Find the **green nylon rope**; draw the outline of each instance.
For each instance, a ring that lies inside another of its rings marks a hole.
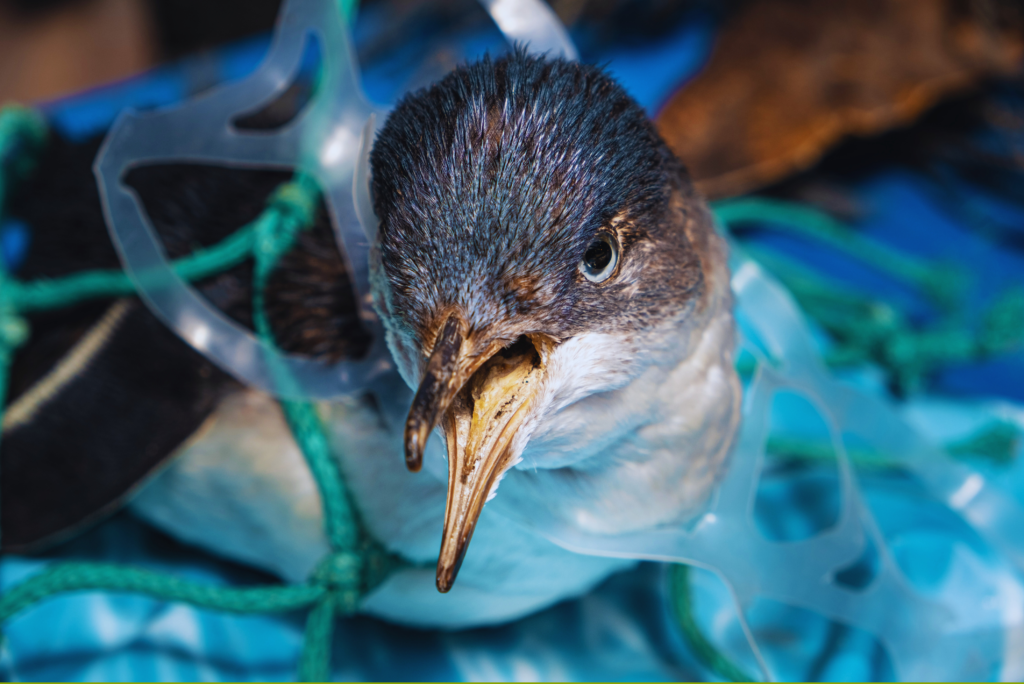
[[[135,295],[136,290],[130,277],[121,270],[96,270],[78,273],[57,279],[41,279],[25,283],[14,281],[8,282],[10,302],[22,313],[70,306],[93,299]],[[197,281],[218,274],[243,262],[251,256],[259,221],[269,219],[265,214],[215,245],[174,261],[171,265],[176,274],[187,281]]]
[[[1000,420],[993,420],[966,437],[946,443],[942,448],[952,457],[964,460],[983,459],[997,465],[1007,465],[1013,460],[1021,444],[1022,435],[1016,424]],[[778,458],[785,458],[811,462],[834,462],[836,455],[831,442],[771,435],[767,441],[765,450],[768,455]],[[867,448],[847,449],[847,456],[852,465],[865,469],[882,470],[898,469],[902,467],[899,461],[883,453]]]
[[[874,266],[902,281],[915,286],[927,293],[934,302],[947,307],[955,306],[964,285],[963,275],[949,265],[937,265],[912,257],[853,231],[824,212],[800,204],[761,197],[747,197],[739,199],[718,201],[714,205],[714,211],[719,220],[730,226],[752,223],[769,226],[773,229],[815,239]]]
[[[957,302],[965,280],[947,268],[908,258],[891,249],[857,234],[818,210],[773,200],[751,198],[717,203],[714,210],[720,221],[730,229],[746,223],[756,223],[802,235],[816,237],[911,284],[943,303],[944,314],[937,323],[924,327],[913,326],[906,315],[888,302],[868,297],[819,276],[801,264],[767,248],[746,243],[745,250],[788,288],[804,312],[831,335],[836,344],[826,352],[825,361],[834,368],[872,362],[886,370],[892,387],[901,395],[918,391],[929,375],[951,365],[975,362],[1016,349],[1024,343],[1024,288],[1009,288],[989,306],[976,329],[963,324],[968,315]]]
[[[710,642],[700,629],[693,614],[692,591],[690,576],[690,567],[684,564],[676,564],[671,567],[669,576],[671,605],[682,633],[688,645],[699,662],[724,680],[735,682],[757,681],[727,658]]]
[[[300,657],[298,671],[300,680],[308,682],[327,681],[330,675],[330,667],[331,645],[336,606],[331,600],[321,600],[312,609],[308,615],[304,635],[303,647]]]
[[[308,616],[299,670],[300,680],[313,681],[327,679],[330,669],[330,648],[336,611],[350,615],[357,607],[361,580],[360,563],[356,555],[359,542],[358,524],[336,462],[331,456],[325,431],[313,404],[307,401],[280,400],[279,404],[320,488],[326,534],[332,548],[327,567],[335,580],[334,591],[320,598]],[[311,226],[317,207],[319,191],[313,180],[304,174],[297,174],[292,182],[281,187],[271,199],[270,206],[277,209],[273,220],[258,221],[253,255],[255,263],[254,273],[253,320],[259,338],[273,347],[274,337],[265,308],[265,287],[279,259],[290,250],[299,232]],[[287,384],[292,380],[271,356],[271,369],[276,382]]]
[[[319,191],[313,179],[299,173],[294,181],[280,188],[271,199],[270,206],[277,208],[276,221],[258,221],[256,231],[253,309],[254,326],[259,337],[270,345],[274,345],[273,333],[265,309],[265,287],[274,268],[282,256],[290,250],[298,233],[311,225],[318,205]],[[321,488],[325,517],[325,530],[332,547],[339,550],[354,547],[358,541],[356,532],[357,526],[352,505],[346,492],[335,459],[331,457],[325,432],[313,404],[307,401],[282,400],[280,404],[293,431]],[[281,367],[276,365],[271,368],[277,382],[286,384],[292,382]]]
[[[243,613],[264,613],[298,609],[311,606],[298,673],[303,680],[323,680],[329,676],[334,616],[355,613],[361,596],[401,563],[363,534],[315,407],[310,402],[282,401],[281,407],[321,492],[325,530],[333,551],[320,564],[306,584],[247,588],[212,586],[182,580],[170,575],[131,567],[89,563],[58,563],[29,578],[0,597],[0,623],[45,598],[68,591],[103,590],[139,593],[156,598],[186,602],[193,605]],[[260,338],[273,345],[271,329],[264,310],[264,288],[277,261],[291,248],[298,233],[312,225],[319,205],[319,190],[311,178],[301,174],[282,186],[270,198],[267,209],[257,219],[217,245],[174,262],[173,267],[184,279],[193,280],[213,275],[252,257],[254,261],[254,321]],[[134,294],[130,278],[118,271],[95,271],[52,280],[20,283],[0,270],[0,413],[12,351],[27,339],[28,329],[21,312],[66,306],[91,298]],[[26,167],[24,159],[34,148],[17,142],[38,122],[37,116],[23,109],[0,109],[0,163],[5,170]],[[7,175],[2,175],[0,190],[11,187]],[[289,381],[282,373],[278,380]]]
[[[167,574],[128,566],[100,563],[63,562],[53,564],[7,591],[0,602],[0,622],[4,622],[22,610],[58,593],[86,590],[103,590],[135,593],[166,601],[182,601],[198,607],[238,613],[268,613],[292,611],[306,607],[321,599],[327,591],[326,587],[314,584],[267,586],[244,588],[218,586],[185,580]]]

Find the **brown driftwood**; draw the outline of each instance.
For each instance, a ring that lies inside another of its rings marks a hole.
[[[1019,72],[1024,62],[1024,7],[1014,0],[752,0],[725,24],[706,69],[674,95],[656,120],[666,141],[688,165],[699,187],[712,198],[737,195],[765,186],[814,164],[828,149],[847,136],[871,136],[907,124],[944,98],[963,92],[985,78]]]

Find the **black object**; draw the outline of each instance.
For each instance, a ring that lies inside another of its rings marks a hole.
[[[94,302],[30,315],[31,340],[16,353],[11,372],[8,408],[23,400],[19,411],[8,410],[0,450],[0,538],[4,551],[25,551],[51,544],[115,508],[148,474],[158,468],[210,415],[224,395],[240,385],[179,339],[134,298]],[[118,259],[108,236],[91,167],[100,140],[75,145],[53,135],[31,180],[15,190],[9,213],[31,227],[29,254],[15,275],[25,281],[100,268],[119,268]],[[364,354],[370,339],[360,325],[347,275],[322,205],[314,227],[300,235],[294,249],[283,257],[267,288],[267,310],[278,344],[285,350],[331,360]],[[136,168],[125,179],[138,192],[171,259],[219,241],[261,214],[270,193],[291,174],[193,165],[172,165]],[[251,264],[247,262],[197,284],[204,295],[242,325],[251,326]]]

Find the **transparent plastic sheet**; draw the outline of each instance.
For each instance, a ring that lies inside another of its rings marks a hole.
[[[269,55],[254,75],[174,108],[147,114],[125,113],[116,121],[95,166],[110,230],[126,268],[152,310],[199,351],[249,385],[280,395],[322,399],[370,389],[387,397],[380,404],[400,417],[408,391],[395,371],[367,292],[367,251],[376,231],[368,191],[368,154],[373,132],[387,116],[364,99],[347,33],[333,0],[290,0],[285,4]],[[744,424],[731,465],[704,517],[687,529],[662,529],[616,537],[595,537],[558,521],[538,520],[538,510],[527,520],[500,495],[489,506],[569,549],[586,554],[687,562],[715,571],[733,594],[752,650],[765,678],[775,678],[743,618],[759,598],[801,607],[874,635],[887,649],[898,677],[905,679],[987,679],[997,673],[1009,647],[1004,633],[1022,622],[1019,572],[1024,566],[1024,546],[1014,533],[1024,528],[1024,510],[980,476],[927,444],[883,401],[836,383],[824,368],[792,299],[751,261],[735,257],[733,282],[744,348],[760,360],[759,369],[745,395]],[[275,351],[219,312],[174,274],[136,195],[121,181],[132,166],[170,162],[200,162],[264,168],[301,168],[319,180],[342,250],[350,267],[363,319],[375,339],[364,360],[327,365]],[[914,588],[895,563],[861,493],[843,446],[846,436],[856,436],[917,474],[933,495],[961,514],[1000,554],[977,575],[978,600],[966,601],[951,590],[925,595]],[[773,397],[786,390],[808,398],[827,423],[838,462],[842,503],[837,524],[809,539],[784,543],[767,540],[753,522],[753,503],[762,467]],[[244,133],[233,127],[232,120],[273,100],[293,81],[310,35],[321,42],[324,68],[317,96],[292,122],[273,132]],[[534,49],[576,56],[562,28],[541,0],[481,0],[505,35]],[[835,584],[832,577],[861,558],[870,540],[879,551],[879,568],[872,582],[858,591]],[[274,368],[285,367],[295,389],[277,384]],[[502,487],[516,487],[513,473]]]
[[[110,233],[126,270],[150,309],[192,346],[245,383],[280,396],[320,399],[349,395],[369,387],[386,396],[381,405],[396,407],[406,391],[393,366],[379,321],[372,309],[368,284],[368,246],[374,232],[366,169],[369,143],[376,126],[383,122],[388,111],[374,108],[364,97],[347,28],[335,0],[289,0],[283,7],[269,54],[254,74],[237,83],[223,86],[181,105],[152,113],[124,112],[114,124],[97,159],[95,169]],[[314,176],[320,184],[352,281],[363,322],[373,336],[372,346],[364,359],[327,365],[307,358],[280,353],[219,311],[175,274],[136,194],[122,181],[129,170],[140,165],[177,162],[272,168],[298,168]],[[575,57],[575,50],[553,12],[540,0],[483,0],[483,4],[507,38],[535,50]],[[313,38],[322,45],[322,70],[316,95],[296,118],[276,131],[243,132],[233,125],[234,118],[258,110],[278,96],[295,80],[307,42]],[[285,369],[290,382],[280,383],[277,368]]]
[[[693,525],[637,532],[615,537],[591,535],[558,519],[538,520],[535,510],[528,520],[497,497],[489,504],[537,530],[564,547],[580,553],[686,563],[711,570],[725,582],[740,609],[740,620],[763,677],[777,680],[747,624],[747,614],[758,601],[767,600],[804,609],[875,636],[888,652],[899,680],[985,680],[998,676],[1013,647],[1006,634],[1021,624],[1024,593],[1020,578],[1024,540],[1012,531],[1024,529],[1024,510],[974,472],[925,442],[887,402],[838,383],[823,366],[810,333],[790,296],[752,261],[735,255],[732,264],[741,347],[758,358],[758,370],[744,397],[743,424],[729,468],[703,516]],[[864,498],[844,446],[852,436],[895,460],[922,481],[931,495],[962,515],[998,553],[973,566],[967,596],[962,582],[924,593],[913,586],[894,559]],[[771,541],[754,524],[754,502],[764,461],[773,398],[781,392],[792,392],[808,400],[827,424],[839,467],[841,502],[838,522],[821,533],[800,541]],[[879,567],[870,584],[858,590],[837,583],[834,576],[855,564],[863,555],[870,540],[879,554]],[[512,476],[504,484],[506,491],[516,486]]]

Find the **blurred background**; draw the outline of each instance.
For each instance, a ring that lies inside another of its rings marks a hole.
[[[0,5],[0,101],[37,102],[131,76],[159,63],[186,54],[270,30],[280,4],[278,0],[219,0],[213,3],[194,0],[1,0]]]
[[[1009,0],[547,0],[570,32],[584,60],[606,64],[657,120],[662,134],[689,166],[702,190],[713,199],[767,187],[810,167],[847,136],[871,137],[912,123],[940,103],[983,90],[997,80],[1019,81],[1024,57],[1024,2]],[[0,0],[0,103],[44,104],[173,62],[184,84],[179,98],[235,78],[258,63],[280,6],[278,0]],[[485,50],[502,50],[500,36],[475,0],[365,0],[354,33],[369,96],[385,103],[411,86],[424,83]],[[224,46],[248,46],[248,52],[224,55]],[[232,58],[246,69],[225,68]],[[1006,124],[1013,116],[990,112]]]
[[[157,64],[271,31],[281,0],[85,0],[0,0],[0,101],[38,102],[131,76]],[[563,22],[571,26],[605,25],[614,18],[617,32],[628,32],[639,24],[649,34],[665,32],[690,9],[697,6],[720,12],[736,4],[733,0],[695,0],[642,2],[615,0],[555,0],[551,3]],[[484,21],[472,0],[433,3],[420,0],[370,0],[362,5],[388,5],[393,24],[386,34],[393,35],[410,20],[428,25]]]

